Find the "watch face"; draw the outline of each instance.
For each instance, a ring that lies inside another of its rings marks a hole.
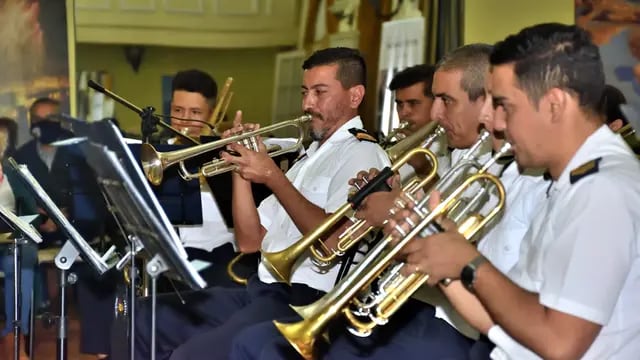
[[[466,288],[471,291],[473,286],[473,282],[475,278],[475,268],[476,267],[471,264],[467,264],[463,269],[461,272],[461,281],[462,283],[465,287]]]

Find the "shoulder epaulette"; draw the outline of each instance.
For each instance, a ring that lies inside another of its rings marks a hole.
[[[374,136],[368,133],[366,130],[362,129],[354,128],[347,130],[353,135],[360,141],[367,141],[371,142],[378,143],[378,139]]]
[[[599,163],[603,157],[600,157],[589,161],[574,169],[570,173],[570,183],[573,184],[579,180],[589,175],[597,173],[599,170]]]

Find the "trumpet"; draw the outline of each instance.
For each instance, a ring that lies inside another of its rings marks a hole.
[[[620,135],[633,151],[637,154],[640,152],[640,141],[636,135],[636,131],[629,122],[615,132]]]
[[[380,145],[384,148],[386,148],[390,146],[396,142],[403,141],[406,136],[401,132],[404,130],[409,128],[411,124],[407,121],[401,121],[399,125],[395,128],[390,131],[389,134],[380,141]]]
[[[415,155],[420,154],[427,157],[432,165],[431,170],[424,178],[414,178],[403,190],[412,192],[423,187],[434,179],[437,175],[437,158],[428,148],[445,130],[434,122],[426,126],[413,136],[402,141],[396,147],[408,140],[412,143],[389,149],[392,153],[391,157],[396,160],[391,167],[384,168],[379,175],[349,198],[348,202],[342,206],[320,224],[316,229],[302,237],[299,241],[282,251],[269,253],[263,253],[263,261],[270,268],[271,272],[283,282],[289,282],[293,266],[299,257],[309,249],[311,253],[313,263],[321,269],[328,267],[339,257],[358,243],[374,228],[370,227],[362,231],[367,221],[357,220],[338,236],[338,241],[336,249],[328,249],[320,238],[342,220],[347,214],[357,208],[368,194],[388,185],[384,182]],[[416,143],[425,138],[421,145],[416,147]],[[400,151],[404,152],[403,156],[398,158]],[[406,148],[413,148],[407,152]]]
[[[258,147],[255,137],[286,127],[292,126],[298,128],[298,137],[296,143],[284,148],[269,149],[269,157],[275,157],[285,153],[296,151],[303,146],[302,142],[305,136],[304,124],[312,120],[310,115],[306,114],[297,118],[285,121],[252,131],[211,142],[179,150],[167,152],[159,152],[151,145],[147,143],[142,144],[140,157],[144,173],[149,181],[155,185],[161,184],[163,177],[163,172],[172,165],[179,164],[179,174],[186,181],[198,178],[199,176],[210,177],[234,170],[237,166],[227,163],[221,159],[215,159],[202,165],[197,173],[190,173],[185,166],[184,161],[216,149],[223,148],[229,144],[239,142],[248,148],[257,151]]]
[[[374,327],[384,324],[393,313],[421,286],[428,280],[429,275],[416,273],[404,278],[399,271],[404,264],[395,262],[394,259],[405,245],[416,236],[427,236],[440,230],[435,220],[443,216],[454,217],[460,232],[469,240],[473,240],[475,236],[488,227],[504,208],[506,194],[503,186],[499,179],[487,171],[495,161],[510,149],[507,143],[495,156],[482,165],[474,160],[464,161],[465,165],[452,169],[459,176],[450,175],[458,181],[444,178],[436,184],[436,189],[442,190],[443,200],[432,212],[427,209],[428,196],[419,201],[412,199],[414,206],[411,210],[420,220],[417,224],[413,224],[410,231],[398,231],[405,235],[394,244],[394,237],[390,235],[386,237],[373,247],[358,266],[335,286],[333,290],[314,303],[300,307],[292,307],[304,319],[296,323],[287,324],[274,321],[274,324],[295,349],[306,359],[313,358],[314,345],[316,340],[324,331],[329,322],[337,315],[343,314],[350,324],[349,330],[359,336],[368,336]],[[485,195],[493,189],[497,194],[497,203],[492,207],[485,206],[485,196],[473,195],[469,201],[464,195],[479,184],[481,195]],[[379,289],[377,293],[370,290],[371,286],[378,279]],[[373,299],[363,305],[362,299]],[[472,169],[479,169],[475,173],[468,175]],[[362,320],[363,315],[369,319]]]

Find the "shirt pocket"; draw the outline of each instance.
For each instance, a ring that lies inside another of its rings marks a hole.
[[[316,176],[306,182],[302,185],[300,190],[304,197],[315,205],[319,207],[324,208],[327,202],[329,189],[331,178],[324,176]]]

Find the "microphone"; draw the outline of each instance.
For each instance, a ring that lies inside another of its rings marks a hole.
[[[151,135],[157,131],[157,125],[161,126],[175,134],[186,139],[192,143],[197,145],[201,142],[185,134],[166,123],[160,120],[160,117],[165,118],[175,118],[180,120],[204,123],[206,124],[206,121],[178,118],[165,115],[160,115],[154,114],[155,109],[153,107],[149,106],[142,109],[104,87],[93,80],[88,80],[87,85],[94,90],[104,94],[138,114],[141,118],[142,122],[141,126],[141,130],[143,142],[148,142]]]

